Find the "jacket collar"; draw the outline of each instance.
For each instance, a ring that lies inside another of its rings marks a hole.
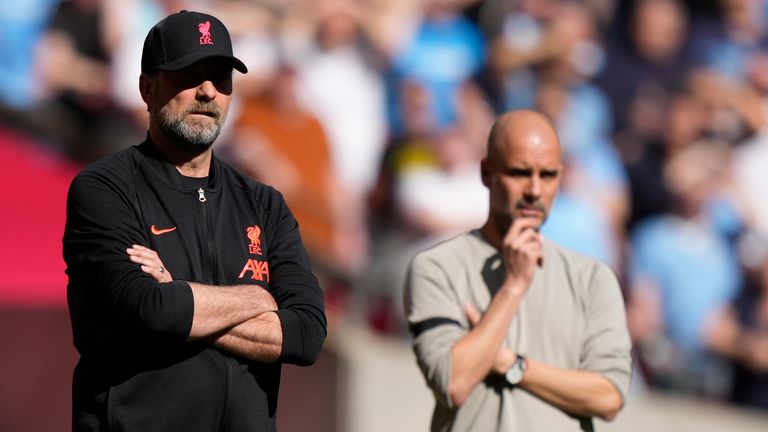
[[[144,164],[150,169],[160,181],[175,189],[186,192],[192,190],[185,183],[183,177],[174,165],[173,165],[151,139],[148,134],[146,140],[137,146],[138,151],[142,154],[144,160]],[[212,154],[211,161],[211,165],[206,190],[213,192],[217,192],[220,186],[221,170],[221,162]]]

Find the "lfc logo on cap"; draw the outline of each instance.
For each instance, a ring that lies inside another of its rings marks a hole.
[[[200,41],[200,45],[211,44],[212,46],[213,42],[210,32],[210,21],[206,21],[205,23],[199,23],[198,28],[201,34]]]

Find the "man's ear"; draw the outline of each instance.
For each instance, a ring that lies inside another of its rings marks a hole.
[[[147,111],[150,111],[150,107],[152,106],[153,88],[154,82],[147,73],[141,73],[139,80],[139,85],[140,91],[142,98],[147,105]]]
[[[483,184],[487,187],[491,186],[490,185],[490,168],[488,164],[488,160],[487,157],[481,160],[480,168],[481,172],[481,177]]]

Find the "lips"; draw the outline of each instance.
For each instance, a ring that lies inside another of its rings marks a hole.
[[[206,116],[206,117],[217,118],[219,117],[219,111],[215,105],[207,104],[195,104],[186,110],[188,114]]]
[[[539,218],[543,217],[544,213],[544,209],[540,206],[536,205],[516,205],[516,211],[520,216],[525,217]]]
[[[200,115],[205,116],[213,118],[217,118],[218,117],[217,113],[208,111],[193,111],[189,114]]]
[[[521,208],[523,209],[518,209],[518,212],[521,216],[526,217],[540,217],[544,214],[541,210],[532,208]]]

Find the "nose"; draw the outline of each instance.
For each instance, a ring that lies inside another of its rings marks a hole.
[[[541,192],[541,178],[537,175],[531,175],[530,179],[524,192],[525,194],[525,198],[529,201],[536,201],[540,198]]]
[[[216,96],[217,91],[214,85],[211,80],[205,80],[197,87],[196,96],[197,100],[208,101],[213,100]]]

